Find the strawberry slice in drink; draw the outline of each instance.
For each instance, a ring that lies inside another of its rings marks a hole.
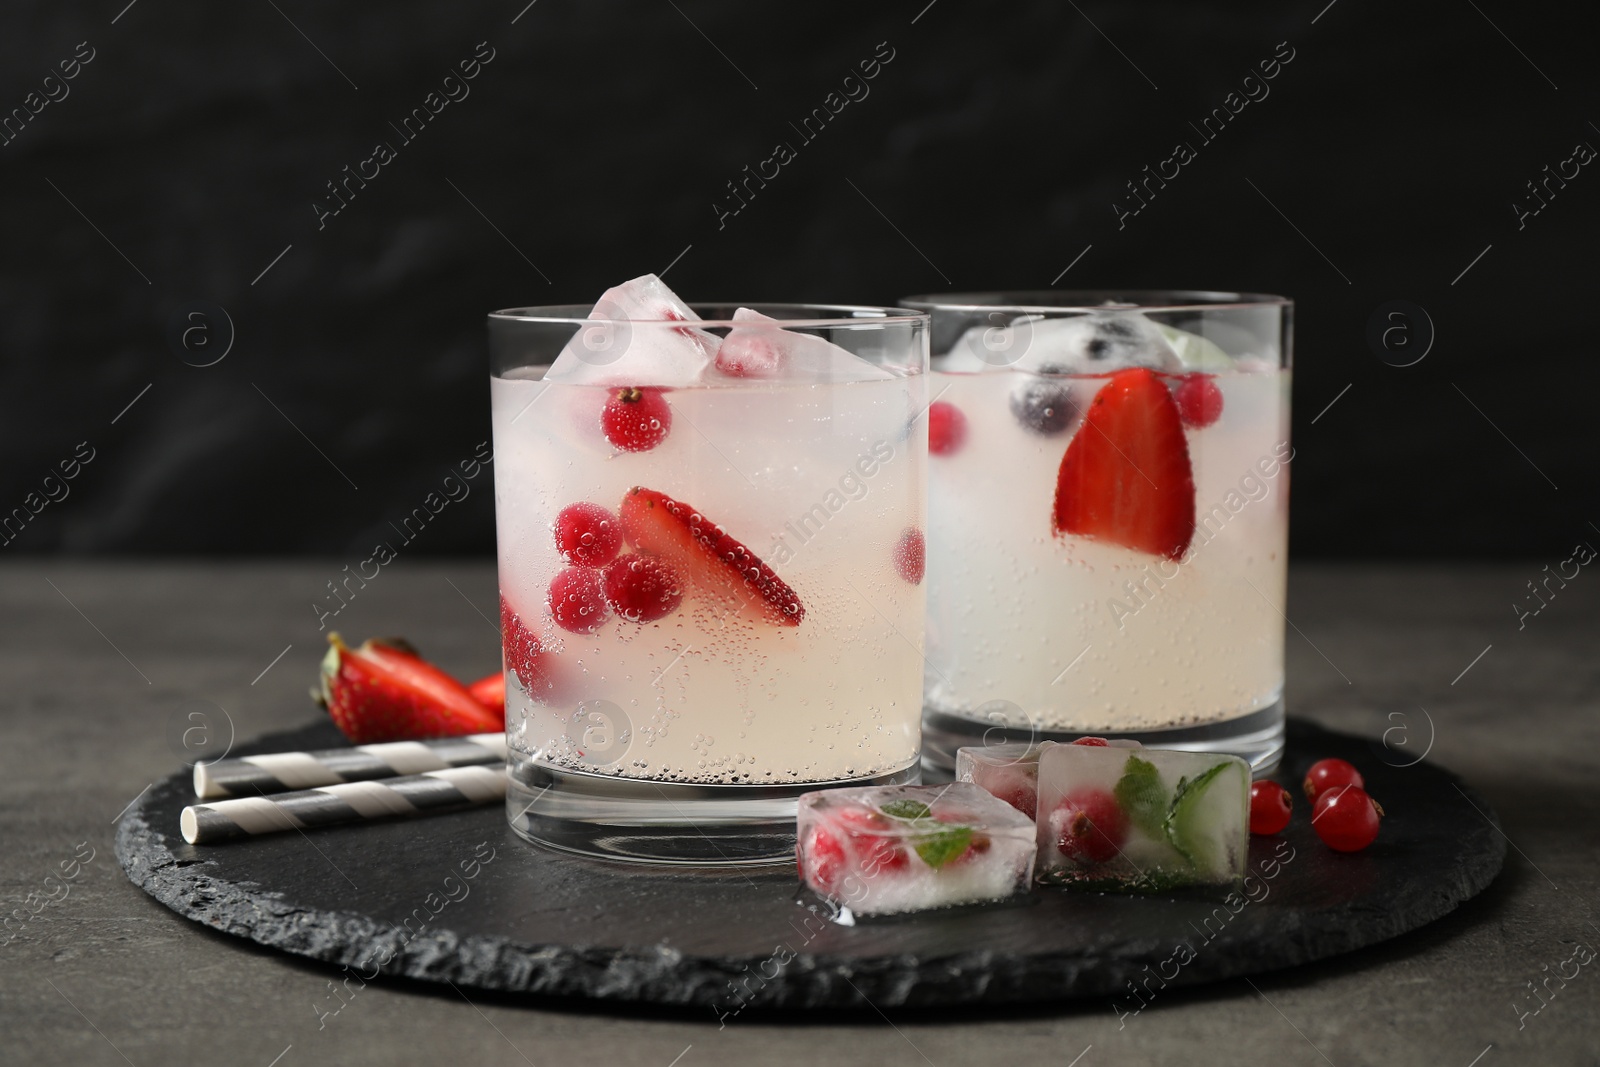
[[[558,659],[553,650],[545,648],[534,628],[511,605],[503,594],[500,599],[502,642],[506,668],[515,675],[529,698],[538,703],[553,703],[565,698],[568,687]]]
[[[1054,506],[1053,531],[1094,538],[1177,561],[1188,551],[1195,529],[1195,490],[1192,468],[1178,406],[1161,377],[1147,368],[1131,368],[1114,373],[1094,398],[1060,465]]]
[[[718,525],[692,507],[651,489],[636,487],[630,490],[619,509],[625,539],[641,552],[661,556],[697,584],[708,591],[753,605],[768,622],[785,626],[798,626],[806,613],[798,596],[768,565]]]

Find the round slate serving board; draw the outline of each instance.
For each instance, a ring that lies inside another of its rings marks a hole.
[[[277,834],[216,846],[189,846],[178,832],[179,812],[192,798],[188,770],[159,783],[121,820],[115,850],[130,880],[171,909],[207,926],[294,954],[352,968],[482,989],[709,1008],[721,1015],[752,1007],[805,1008],[1041,1002],[1089,996],[1123,997],[1133,1010],[1130,979],[1153,990],[1294,966],[1391,938],[1441,917],[1486,887],[1501,869],[1505,847],[1491,808],[1473,789],[1427,762],[1412,764],[1368,742],[1291,719],[1287,754],[1277,777],[1292,788],[1314,759],[1337,755],[1357,764],[1388,813],[1378,842],[1360,854],[1336,854],[1315,839],[1303,799],[1283,836],[1252,839],[1247,892],[1228,903],[1196,896],[1124,897],[1039,888],[1013,903],[835,925],[800,888],[791,868],[661,869],[586,860],[530,847],[508,832],[502,805],[452,815]],[[335,747],[340,737],[327,723],[241,745],[233,754]]]

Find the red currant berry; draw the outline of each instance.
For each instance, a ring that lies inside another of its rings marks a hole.
[[[636,623],[654,622],[669,615],[679,607],[683,597],[682,585],[675,570],[659,557],[633,554],[620,557],[604,567],[601,580],[606,602],[622,617]]]
[[[1249,825],[1250,833],[1258,835],[1270,835],[1279,833],[1289,824],[1292,807],[1292,794],[1275,781],[1263,780],[1252,783],[1250,792]]]
[[[869,877],[880,872],[897,872],[905,870],[909,864],[908,853],[892,839],[876,836],[853,839],[862,872]]]
[[[923,533],[919,529],[912,528],[904,531],[892,552],[892,558],[898,574],[909,584],[917,585],[922,582],[925,571],[925,542]]]
[[[1174,395],[1182,422],[1187,426],[1198,429],[1212,425],[1220,417],[1223,407],[1223,395],[1210,374],[1189,374],[1178,387]]]
[[[801,877],[823,892],[832,892],[836,887],[847,866],[847,860],[841,842],[819,826],[811,830],[808,839],[808,848],[797,857],[801,867]],[[810,868],[808,880],[806,868],[808,864]]]
[[[600,571],[590,567],[569,567],[554,578],[549,587],[548,604],[557,625],[572,633],[591,634],[597,631],[609,617],[609,612],[600,588]]]
[[[1360,851],[1372,843],[1378,835],[1382,809],[1360,786],[1348,785],[1329,789],[1318,796],[1314,806],[1312,825],[1318,835],[1329,847],[1342,852]]]
[[[1086,736],[1076,740],[1071,744],[1088,747],[1109,747],[1107,740],[1099,737]]]
[[[999,798],[1032,820],[1036,817],[1037,797],[1037,785],[1030,781],[1022,781],[995,794]]]
[[[1127,819],[1113,795],[1105,790],[1086,788],[1067,794],[1050,815],[1050,829],[1059,851],[1069,857],[1093,863],[1103,863],[1116,856],[1127,835]]]
[[[600,568],[613,560],[620,550],[622,543],[621,525],[616,516],[606,508],[589,502],[580,502],[568,506],[558,513],[554,526],[555,545],[563,558],[569,564]]]
[[[1364,789],[1364,779],[1353,765],[1341,759],[1330,758],[1317,761],[1308,771],[1303,782],[1303,790],[1308,800],[1314,802],[1324,792],[1332,788],[1350,785]]]
[[[950,403],[934,402],[928,409],[929,452],[935,455],[948,455],[959,449],[965,440],[967,432],[967,420],[960,410]]]
[[[778,377],[783,371],[784,353],[776,338],[765,331],[753,330],[734,330],[731,342],[725,339],[716,352],[715,365],[718,370],[731,377],[768,378]]]
[[[869,877],[881,871],[902,872],[909,866],[909,856],[896,838],[890,834],[891,823],[878,812],[843,809],[838,812],[838,822],[845,835],[863,873]]]
[[[625,387],[611,391],[600,413],[600,423],[607,440],[615,447],[628,452],[641,452],[653,449],[665,439],[671,427],[671,410],[661,390],[654,388]]]

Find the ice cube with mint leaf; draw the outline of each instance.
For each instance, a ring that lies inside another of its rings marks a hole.
[[[1230,885],[1243,879],[1248,851],[1248,800],[1251,774],[1244,760],[1226,755],[1151,749],[1049,745],[1040,751],[1037,796],[1038,859],[1040,881],[1105,891],[1159,892],[1191,885]]]
[[[940,786],[891,786],[836,789],[804,793],[798,800],[797,855],[801,877],[812,890],[857,916],[891,914],[1002,899],[1027,890],[1032,881],[1035,850],[1034,822],[974,784],[956,783]]]

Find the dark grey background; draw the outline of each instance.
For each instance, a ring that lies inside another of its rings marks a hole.
[[[9,113],[85,40],[96,58],[0,152],[0,449],[0,515],[19,505],[84,440],[95,458],[4,552],[363,553],[489,436],[482,315],[492,307],[590,300],[622,278],[672,267],[667,281],[688,299],[888,301],[914,291],[1048,286],[1073,262],[1062,286],[1206,287],[1282,292],[1298,300],[1293,545],[1301,556],[1563,556],[1592,529],[1596,393],[1593,248],[1600,183],[1588,166],[1520,230],[1511,203],[1581,140],[1597,146],[1592,5],[1453,1],[985,5],[968,0],[835,4],[493,2],[348,4],[144,0],[65,5],[18,0],[0,10],[0,115]],[[1179,140],[1285,40],[1295,58],[1153,202],[1120,230],[1111,203]],[[1428,358],[1407,369],[1382,363],[1364,337],[1373,310],[1397,298],[1425,307],[1438,333]],[[493,496],[486,476],[414,541],[416,553],[490,552]],[[166,337],[172,314],[199,301],[226,308],[237,336],[225,360],[201,369]],[[485,40],[496,57],[411,145],[391,129]],[[895,57],[810,145],[790,129],[886,41]],[[780,139],[797,144],[798,158],[721,228],[712,205]],[[399,155],[319,232],[313,201],[384,139]]]

